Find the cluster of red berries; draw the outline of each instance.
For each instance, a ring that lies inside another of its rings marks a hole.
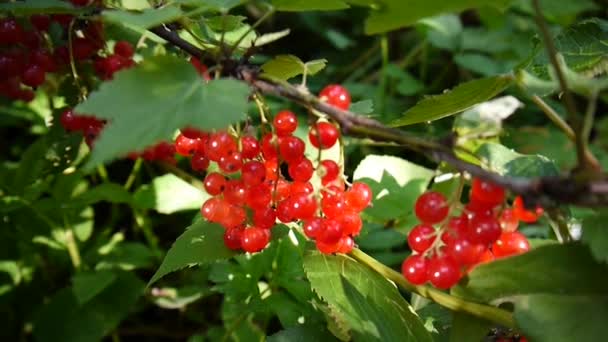
[[[174,142],[177,154],[190,157],[191,167],[194,171],[205,172],[212,162],[217,164],[218,172],[208,172],[203,182],[205,189],[212,197],[201,206],[202,216],[208,221],[218,223],[226,229],[224,239],[226,246],[232,249],[242,249],[248,252],[258,252],[266,247],[271,237],[270,229],[278,222],[287,223],[302,221],[304,234],[315,241],[319,250],[324,253],[349,252],[354,246],[353,236],[358,235],[363,224],[358,214],[370,204],[372,197],[371,190],[366,184],[356,182],[347,190],[338,164],[332,160],[321,160],[316,167],[305,155],[305,141],[293,135],[298,125],[297,117],[292,111],[284,110],[276,114],[272,123],[272,132],[265,133],[259,140],[250,134],[236,137],[226,131],[210,133],[191,128],[184,128]],[[339,138],[338,128],[330,122],[320,121],[311,127],[308,137],[312,145],[319,149],[328,149],[335,145]],[[350,104],[350,97],[346,89],[338,85],[330,85],[321,92],[320,97],[332,105],[346,109]],[[316,171],[320,177],[322,187],[316,190],[310,181]],[[197,68],[202,75],[206,70]]]
[[[468,272],[477,264],[491,261],[495,259],[523,253],[530,249],[529,243],[524,235],[517,231],[519,221],[535,222],[542,213],[542,208],[532,211],[526,209],[521,198],[517,197],[512,208],[504,207],[505,193],[503,188],[478,179],[473,179],[470,197],[470,201],[459,216],[448,217],[451,207],[445,197],[440,193],[431,191],[423,194],[416,200],[415,213],[421,223],[413,228],[408,235],[408,244],[414,254],[405,259],[402,265],[402,273],[410,283],[418,285],[428,282],[440,289],[447,289],[458,283],[464,273]]]
[[[35,97],[34,90],[47,81],[47,74],[55,73],[68,70],[71,62],[79,65],[85,63],[92,63],[99,78],[105,80],[110,79],[116,71],[133,66],[133,47],[127,42],[117,42],[114,48],[114,53],[103,57],[105,44],[103,23],[89,20],[81,20],[71,15],[61,14],[50,16],[37,14],[23,19],[8,17],[0,19],[0,95],[13,100],[31,101]],[[53,46],[53,41],[48,33],[53,22],[63,29],[63,35],[60,43]],[[71,0],[72,5],[80,7],[99,3],[99,1],[81,0]]]

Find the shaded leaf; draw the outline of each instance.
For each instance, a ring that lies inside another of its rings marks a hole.
[[[304,11],[327,10],[336,10],[348,8],[348,4],[341,0],[272,0],[272,3],[277,10],[282,11]]]
[[[453,312],[452,325],[450,332],[450,342],[471,341],[483,341],[485,337],[493,326],[493,323],[462,312]]]
[[[244,118],[247,107],[248,86],[242,82],[232,79],[215,80],[205,83],[187,61],[173,56],[156,56],[146,59],[134,68],[117,73],[113,81],[105,82],[82,103],[75,108],[76,112],[93,114],[101,118],[109,119],[109,124],[105,127],[95,145],[88,166],[93,166],[127,154],[131,151],[139,151],[159,141],[171,138],[176,129],[191,126],[206,130],[225,128],[230,124]]]
[[[424,99],[411,108],[400,118],[391,123],[391,126],[398,127],[418,123],[437,120],[466,110],[481,102],[489,100],[504,90],[513,82],[513,78],[508,75],[502,75],[493,77],[484,78],[463,83],[452,90],[440,95],[431,96]]]
[[[582,241],[588,245],[596,260],[606,263],[608,263],[608,229],[606,229],[606,222],[608,222],[608,215],[604,212],[600,212],[600,213],[586,217],[583,221],[582,225],[583,225]]]
[[[261,67],[265,74],[278,79],[287,80],[304,73],[305,72],[309,75],[313,75],[324,68],[327,61],[325,60],[317,60],[304,63],[297,56],[291,55],[279,55],[267,62]]]
[[[77,300],[79,305],[83,305],[100,293],[117,279],[117,274],[110,271],[96,271],[90,272],[78,273],[72,279],[72,291]]]
[[[362,100],[357,102],[351,103],[350,108],[349,106],[349,111],[360,114],[369,114],[373,113],[374,109],[373,101],[370,99],[365,99],[367,100]]]
[[[168,23],[179,19],[183,14],[179,8],[171,5],[158,8],[151,8],[140,11],[111,10],[107,10],[102,13],[103,18],[107,21],[119,25],[123,25],[139,29],[144,30],[157,26],[164,23]]]
[[[167,274],[180,269],[197,265],[203,263],[207,263],[223,259],[226,259],[236,254],[224,245],[223,238],[224,229],[218,225],[209,223],[203,220],[199,220],[191,226],[181,235],[177,239],[168,252],[159,268],[149,281],[148,285],[152,284]]]
[[[317,326],[305,325],[299,325],[282,330],[272,335],[267,338],[267,342],[297,342],[320,341],[338,341],[335,337],[322,328]]]
[[[546,157],[539,155],[522,155],[504,146],[497,143],[485,143],[474,152],[480,159],[485,166],[505,176],[518,177],[556,176],[560,173],[555,164]]]
[[[68,204],[69,206],[80,207],[87,206],[99,202],[104,201],[112,203],[130,203],[132,198],[130,193],[121,185],[114,183],[104,183],[86,191],[72,199]]]

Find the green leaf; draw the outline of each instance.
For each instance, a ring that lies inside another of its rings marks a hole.
[[[338,341],[335,337],[322,328],[317,326],[307,325],[299,325],[278,332],[267,338],[267,342],[298,342],[321,341],[326,341],[330,342],[334,341]]]
[[[394,127],[398,127],[418,123],[437,120],[466,110],[481,102],[487,101],[503,91],[513,82],[513,77],[509,75],[493,76],[463,83],[452,90],[444,94],[427,97],[419,102],[405,113],[402,118],[398,119],[390,124]]]
[[[236,254],[227,248],[223,241],[223,236],[224,230],[221,226],[207,222],[203,220],[199,220],[191,226],[181,235],[177,239],[168,252],[159,268],[149,281],[148,285],[152,284],[167,274],[183,268],[228,258]]]
[[[428,39],[431,44],[439,48],[447,49],[453,51],[459,49],[462,43],[462,38],[461,36],[463,28],[459,17],[454,14],[448,14],[446,15],[442,15],[430,18],[426,18],[419,21],[419,26],[427,30],[426,34]]]
[[[350,104],[349,111],[350,111],[354,113],[363,114],[369,114],[373,113],[374,109],[373,101],[370,99],[365,99],[367,100],[363,100],[356,102]]]
[[[583,220],[582,227],[583,225],[582,241],[588,245],[596,260],[601,262],[608,263],[608,231],[606,228],[606,222],[608,222],[608,214],[601,212],[600,213],[587,217]]]
[[[150,184],[144,185],[138,189],[134,195],[134,202],[137,207],[144,209],[153,209],[164,214],[170,214],[181,211],[199,209],[204,202],[209,198],[209,195],[178,177],[172,174],[168,174],[154,178]]]
[[[154,298],[155,304],[164,309],[183,309],[188,305],[212,293],[212,291],[208,288],[204,288],[197,286],[188,286],[180,288],[161,288],[156,291],[160,294]]]
[[[454,56],[454,61],[460,66],[484,76],[492,76],[500,74],[506,72],[509,68],[503,63],[495,59],[482,54],[474,53],[461,53]]]
[[[349,8],[348,4],[341,0],[272,0],[272,3],[275,8],[280,11],[313,11],[320,10],[324,11],[331,10],[337,10]]]
[[[297,56],[291,55],[279,55],[262,65],[262,69],[266,75],[282,80],[287,80],[306,72],[307,75],[313,75],[324,68],[327,61],[323,59],[319,60],[310,61],[306,63],[302,62]]]
[[[485,337],[493,326],[491,322],[479,318],[462,312],[453,312],[452,326],[450,334],[450,342],[469,341],[483,341]]]
[[[113,283],[117,278],[117,274],[111,271],[89,271],[76,274],[72,279],[73,286],[72,289],[74,295],[78,301],[79,305],[83,305],[96,296]]]
[[[73,198],[67,205],[71,207],[84,207],[99,202],[104,201],[112,203],[131,203],[131,194],[120,185],[115,183],[105,183],[92,188]]]
[[[383,277],[365,266],[360,264],[346,256],[340,255],[330,256],[314,252],[305,256],[304,261],[304,269],[313,289],[334,309],[340,311],[349,325],[355,341],[428,341],[432,340],[419,318],[400,294],[394,285],[390,283]]]
[[[559,171],[554,163],[544,156],[538,155],[522,155],[502,145],[495,143],[485,143],[478,148],[475,152],[485,166],[503,175],[513,177],[525,177],[554,176],[558,175]]]
[[[140,11],[110,10],[107,10],[102,13],[103,18],[107,21],[119,25],[123,25],[141,30],[145,30],[162,24],[171,22],[180,18],[184,15],[179,8],[174,6],[166,6],[159,8],[151,8]]]
[[[120,322],[132,311],[139,297],[143,294],[144,284],[132,273],[121,272],[117,276],[116,280],[84,305],[80,305],[72,288],[66,288],[60,291],[51,298],[49,302],[44,303],[33,321],[33,334],[36,341],[63,341],[67,342],[88,341],[98,341],[117,327]]]
[[[102,83],[99,89],[90,95],[87,100],[76,107],[76,112],[93,114],[101,118],[109,119],[110,123],[105,127],[95,145],[87,166],[91,167],[118,157],[124,156],[131,151],[139,151],[159,141],[172,138],[176,129],[189,126],[207,130],[225,128],[230,124],[244,118],[247,108],[248,86],[243,82],[232,79],[223,79],[204,82],[187,61],[173,56],[157,56],[146,59],[134,68],[117,73],[112,81]]]
[[[59,14],[62,13],[78,13],[83,10],[74,7],[68,2],[57,0],[28,0],[26,1],[20,1],[0,4],[0,12],[11,12],[16,15],[46,14],[55,13]]]
[[[434,16],[439,14],[453,12],[459,12],[466,9],[484,6],[491,6],[499,8],[505,8],[511,0],[461,0],[439,1],[412,0],[408,1],[398,0],[384,0],[375,5],[365,23],[365,32],[368,34],[374,34],[381,33],[412,25],[421,19]]]
[[[138,242],[121,242],[111,248],[110,252],[103,255],[101,260],[95,267],[96,270],[112,269],[131,271],[135,269],[150,268],[152,267],[154,262],[158,257],[150,248],[143,244]]]

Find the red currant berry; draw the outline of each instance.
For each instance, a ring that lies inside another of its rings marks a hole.
[[[339,137],[339,132],[337,128],[332,124],[328,122],[318,122],[311,129],[308,136],[310,141],[313,146],[319,149],[327,149],[332,147],[337,141]]]
[[[228,229],[238,227],[243,227],[245,222],[247,218],[247,214],[245,210],[241,207],[236,205],[229,205],[228,207],[229,209],[227,215],[218,221],[224,228]]]
[[[502,203],[505,199],[505,190],[501,187],[495,185],[489,182],[484,181],[474,177],[472,184],[471,197],[477,201],[485,203],[492,206],[496,206]]]
[[[342,237],[338,243],[338,247],[337,252],[340,253],[347,254],[351,252],[354,248],[355,244],[354,240],[351,236],[345,235],[346,236],[342,236]]]
[[[278,136],[287,136],[293,133],[296,129],[298,124],[296,115],[293,112],[286,110],[281,111],[274,117],[273,124],[274,127]]]
[[[445,256],[434,256],[428,261],[427,274],[430,282],[438,289],[448,289],[457,284],[461,276],[458,264],[449,257],[444,255]]]
[[[264,163],[258,161],[252,160],[254,161],[249,161],[245,163],[242,167],[241,172],[241,178],[246,186],[254,186],[263,183],[265,179],[266,175],[266,169]]]
[[[362,228],[363,223],[358,213],[350,212],[344,212],[338,219],[342,227],[345,234],[353,236],[358,236]]]
[[[199,172],[205,171],[208,167],[210,162],[209,161],[204,154],[199,153],[195,152],[190,162],[192,170]]]
[[[352,186],[349,190],[345,192],[345,196],[346,206],[353,210],[358,212],[362,211],[371,204],[372,198],[372,193],[371,189],[367,184],[360,182],[354,182]]]
[[[36,49],[31,52],[29,57],[32,64],[38,65],[46,72],[53,72],[57,70],[57,67],[54,61],[52,55],[48,51],[40,49]]]
[[[441,193],[433,191],[429,191],[418,197],[415,206],[415,213],[417,217],[421,222],[431,224],[439,223],[447,217],[449,210],[446,198]]]
[[[238,172],[242,168],[243,164],[241,154],[237,152],[232,153],[224,156],[222,156],[218,162],[218,165],[222,171],[228,174]]]
[[[218,222],[222,220],[229,215],[230,205],[220,198],[214,197],[205,201],[201,208],[201,213],[204,218],[211,222]]]
[[[337,253],[340,248],[340,241],[334,244],[328,244],[320,240],[315,241],[317,249],[322,253],[325,254],[330,254]]]
[[[186,137],[190,139],[195,139],[202,138],[208,135],[204,132],[196,128],[190,127],[186,127],[184,128],[180,129],[180,133]]]
[[[517,196],[514,201],[513,206],[513,210],[516,217],[521,221],[528,223],[533,223],[537,221],[539,217],[543,215],[543,210],[541,207],[537,207],[535,211],[530,210],[526,209],[522,196]]]
[[[188,138],[182,134],[179,134],[175,141],[175,148],[177,153],[183,156],[190,156],[194,154],[194,152],[198,150],[200,141],[196,139],[192,139]]]
[[[315,214],[317,210],[317,203],[314,198],[310,195],[306,193],[299,193],[297,194],[292,194],[290,200],[292,208],[291,209],[292,215],[294,218],[304,220],[312,218]]]
[[[329,104],[335,107],[339,108],[343,110],[348,110],[351,102],[351,98],[349,92],[345,88],[340,85],[335,84],[331,84],[322,89],[320,93],[319,92],[319,97],[324,100]]]
[[[501,213],[499,220],[501,227],[504,232],[513,232],[517,230],[518,229],[519,221],[515,214],[514,210],[509,208],[505,208]]]
[[[296,137],[292,136],[281,137],[279,144],[279,149],[281,157],[284,160],[289,164],[297,162],[304,158],[305,144],[302,140]]]
[[[134,54],[134,49],[132,45],[129,42],[125,41],[117,41],[114,47],[114,52],[115,54],[128,59],[132,58]]]
[[[474,217],[469,223],[469,227],[467,233],[465,237],[466,238],[473,243],[476,244],[488,245],[496,241],[500,236],[502,231],[498,220],[493,217],[489,216],[490,217]]]
[[[441,235],[441,239],[445,244],[449,244],[461,237],[465,235],[468,230],[468,218],[466,215],[462,215],[458,217],[453,217],[449,219],[446,231]]]
[[[225,190],[226,181],[225,177],[219,173],[214,172],[208,174],[205,178],[203,183],[206,191],[209,195],[214,196],[221,194]]]
[[[293,222],[295,219],[292,210],[293,207],[289,198],[278,203],[276,210],[276,213],[277,217],[281,222],[286,223]]]
[[[530,250],[530,246],[526,236],[520,233],[521,232],[508,232],[502,233],[498,240],[492,245],[492,251],[495,257],[498,258],[510,256],[524,253]]]
[[[427,270],[428,266],[428,261],[424,256],[420,255],[411,255],[406,258],[402,264],[401,269],[403,275],[406,280],[410,283],[416,285],[422,285],[428,281],[428,274]]]
[[[261,209],[255,210],[253,216],[253,222],[255,226],[266,229],[271,229],[275,225],[276,219],[276,214],[275,210],[270,207],[266,207]]]
[[[339,221],[332,219],[324,219],[321,231],[317,236],[317,240],[325,244],[329,245],[333,245],[339,242],[340,238],[344,235],[343,229]]]
[[[243,182],[239,180],[234,179],[226,181],[225,187],[223,193],[225,200],[229,203],[235,205],[241,205],[245,204],[246,198],[246,188]]]
[[[231,135],[226,132],[218,132],[210,135],[206,145],[205,150],[208,158],[213,161],[219,162],[222,157],[227,156],[237,151],[237,144],[235,140]]]
[[[269,241],[269,234],[264,229],[257,227],[249,227],[242,232],[241,241],[241,246],[243,250],[247,252],[252,253],[258,252],[262,250],[268,245]]]
[[[288,182],[283,179],[280,179],[275,182],[277,183],[272,183],[273,193],[273,201],[276,202],[284,201],[286,199],[290,196],[292,192],[292,188],[294,183],[290,185],[289,182]]]
[[[98,49],[94,43],[86,38],[75,38],[72,43],[72,54],[73,58],[77,61],[82,61],[90,58],[94,56]]]
[[[437,238],[435,229],[431,226],[426,224],[421,224],[416,226],[409,232],[407,240],[410,247],[414,252],[422,253],[429,249],[433,243]]]
[[[336,162],[332,160],[322,160],[320,167],[320,173],[323,186],[326,185],[335,180],[336,180],[340,172],[340,168]]]
[[[241,242],[242,234],[244,230],[242,228],[238,227],[234,227],[226,230],[223,237],[225,246],[229,248],[229,249],[236,250],[241,249]]]
[[[289,194],[293,195],[301,193],[311,194],[314,190],[313,185],[309,182],[305,182],[293,181],[289,187]]]
[[[316,239],[319,234],[323,228],[323,219],[322,219],[318,217],[315,217],[308,220],[305,220],[303,224],[303,229],[304,233],[308,238],[312,239]]]
[[[344,202],[342,194],[338,195],[332,196],[324,196],[321,201],[321,208],[326,217],[331,218],[336,218],[341,216],[345,212],[346,208],[345,202]]]
[[[260,152],[260,145],[256,138],[251,136],[245,136],[241,138],[241,154],[244,159],[252,159],[258,156]]]
[[[465,266],[473,264],[479,259],[481,255],[486,249],[483,245],[479,244],[474,244],[463,238],[457,238],[449,244],[447,244],[444,251],[446,255],[450,257],[459,264]]]
[[[74,131],[83,129],[83,120],[82,120],[71,110],[65,110],[61,115],[60,120],[61,124],[66,131]]]
[[[45,72],[43,68],[37,65],[29,65],[22,75],[22,82],[26,85],[35,88],[41,85],[45,82]]]
[[[302,159],[295,163],[289,164],[288,168],[288,172],[291,178],[296,181],[303,182],[307,182],[311,179],[314,172],[314,169],[311,161],[306,158],[302,158]]]
[[[0,45],[10,45],[17,44],[22,42],[24,37],[24,32],[21,26],[15,19],[9,18],[0,19]]]
[[[75,6],[76,6],[80,7],[85,6],[89,4],[90,0],[70,0],[71,3]]]
[[[272,189],[268,184],[262,183],[248,188],[246,194],[246,204],[251,208],[257,210],[262,209],[269,206],[272,199]]]
[[[278,138],[270,133],[262,137],[261,145],[261,149],[263,157],[267,160],[276,159],[278,156]]]
[[[266,174],[265,179],[268,180],[277,180],[279,176],[279,170],[278,161],[275,157],[275,159],[267,159],[264,161],[264,165],[266,170]]]

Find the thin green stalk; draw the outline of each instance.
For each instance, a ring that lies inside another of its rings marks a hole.
[[[378,94],[378,108],[377,113],[384,113],[386,95],[388,79],[388,75],[389,55],[389,44],[388,37],[386,34],[381,37],[380,41],[382,64],[380,79],[380,83],[378,89],[379,93]]]
[[[506,327],[515,328],[515,322],[511,313],[505,310],[495,307],[467,301],[444,292],[425,286],[416,286],[408,283],[402,275],[381,263],[365,253],[358,249],[354,249],[351,253],[350,256],[369,267],[387,279],[392,281],[405,290],[415,293],[425,298],[430,299],[439,304],[453,311],[464,312],[502,325]]]
[[[108,173],[104,165],[99,165],[97,168],[98,173],[103,182],[109,182],[109,178]]]
[[[66,245],[70,259],[75,269],[79,269],[81,265],[81,259],[80,254],[72,229],[68,229],[65,233],[65,237]]]
[[[245,37],[261,24],[270,16],[275,12],[274,8],[272,8],[262,16],[237,40],[230,49],[229,53],[229,57],[233,53],[235,49],[237,49],[239,45]]]
[[[123,187],[124,187],[125,190],[129,190],[132,186],[135,181],[143,163],[143,159],[142,158],[138,158],[135,162],[129,175]]]
[[[563,120],[561,116],[543,100],[543,99],[536,95],[532,95],[531,99],[543,112],[570,140],[574,142],[576,140],[575,133],[565,120]]]
[[[136,225],[142,232],[147,243],[155,252],[159,252],[159,240],[148,223],[146,222],[144,213],[140,211],[133,208],[133,213]]]

